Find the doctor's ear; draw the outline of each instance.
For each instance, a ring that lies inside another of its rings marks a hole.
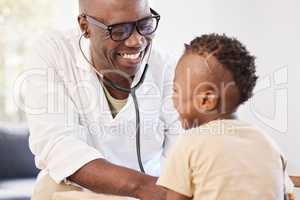
[[[88,31],[86,30],[84,30],[83,34],[85,38],[89,38],[90,37]]]
[[[90,36],[88,29],[88,23],[84,14],[82,14],[78,16],[78,22],[83,35],[85,38],[89,38]]]
[[[208,90],[206,91],[200,92],[195,98],[196,104],[201,111],[207,112],[215,110],[218,108],[219,99],[217,94],[212,90]]]

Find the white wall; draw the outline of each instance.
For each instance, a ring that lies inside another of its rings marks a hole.
[[[300,139],[299,126],[300,106],[296,104],[300,102],[299,82],[297,79],[300,73],[299,59],[300,55],[300,13],[298,10],[300,7],[300,0],[289,0],[285,1],[275,0],[238,0],[216,1],[218,0],[160,1],[156,0],[155,5],[163,17],[157,37],[157,43],[167,50],[181,53],[183,49],[183,43],[191,40],[195,36],[203,33],[214,32],[225,33],[231,36],[235,36],[248,46],[251,52],[257,56],[258,74],[261,79],[256,88],[256,94],[252,100],[246,105],[241,108],[239,113],[240,117],[253,123],[262,128],[272,136],[279,144],[287,156],[289,163],[289,174],[300,176],[300,160],[298,154],[300,151]]]
[[[79,12],[78,5],[78,0],[72,0],[70,3],[70,0],[62,0],[64,1],[59,0],[55,0],[54,3],[54,4],[58,6],[54,9],[54,17],[52,17],[52,22],[51,27],[52,25],[53,29],[65,30],[70,29],[76,27],[78,27],[77,21],[77,17]]]

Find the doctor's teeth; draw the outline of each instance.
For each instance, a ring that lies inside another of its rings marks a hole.
[[[134,54],[129,54],[123,53],[121,54],[123,58],[130,59],[137,59],[139,57],[140,53]]]

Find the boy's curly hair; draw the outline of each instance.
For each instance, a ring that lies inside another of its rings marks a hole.
[[[196,53],[202,55],[205,53],[211,54],[227,69],[231,72],[234,78],[235,82],[239,89],[240,93],[240,99],[239,104],[241,104],[248,100],[253,94],[253,89],[255,86],[258,78],[255,73],[256,71],[255,61],[255,57],[250,54],[244,45],[235,38],[228,37],[224,34],[220,35],[220,34],[213,33],[211,34],[205,34],[192,40],[189,45],[185,45],[185,53],[191,52]]]

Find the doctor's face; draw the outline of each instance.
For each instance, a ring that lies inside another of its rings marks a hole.
[[[112,73],[111,72],[119,74],[119,72],[127,74],[125,75],[133,76],[138,70],[149,48],[153,35],[145,36],[140,35],[135,28],[129,37],[120,41],[115,41],[110,35],[108,31],[103,28],[99,27],[94,24],[88,22],[86,18],[79,20],[81,28],[85,26],[88,32],[88,37],[91,43],[91,47],[92,59],[97,69],[102,71],[107,76],[106,72]],[[102,23],[107,26],[127,22],[132,22],[151,16],[150,8],[146,0],[88,0],[83,13]],[[120,34],[124,31],[127,31],[131,28],[127,26],[121,26],[114,30],[116,35]]]

